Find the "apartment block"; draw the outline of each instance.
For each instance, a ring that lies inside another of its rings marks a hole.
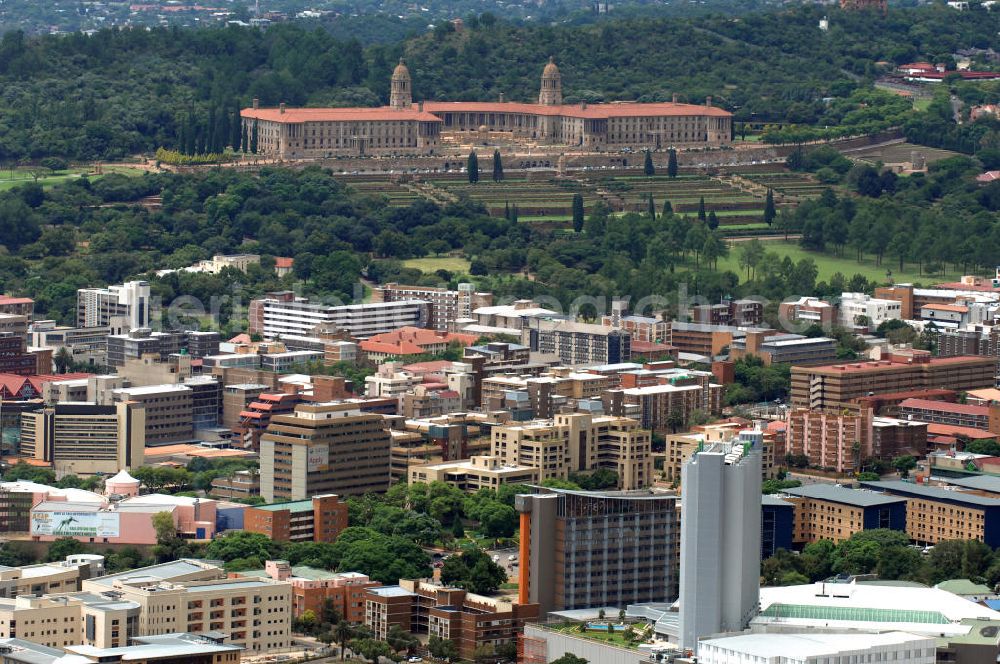
[[[903,531],[907,529],[907,516],[906,499],[866,490],[856,490],[837,485],[820,483],[787,489],[783,499],[794,504],[793,542],[800,545],[824,539],[838,543],[863,530],[882,528]]]
[[[775,457],[777,453],[775,435],[772,431],[749,428],[744,423],[724,421],[720,423],[696,426],[689,433],[665,435],[665,449],[663,453],[663,480],[673,484],[681,484],[683,467],[696,452],[712,444],[730,442],[739,438],[742,433],[754,435],[754,440],[760,440],[762,475],[763,480],[773,478],[776,472]],[[784,465],[783,459],[778,459],[777,465]]]
[[[139,606],[138,635],[160,635],[183,631],[195,633],[218,632],[227,634],[226,642],[254,652],[262,652],[291,647],[291,616],[292,596],[290,583],[266,579],[221,579],[201,581],[155,582],[136,571],[132,577],[115,577],[110,584],[100,584],[98,592],[112,594],[121,601],[133,602]],[[85,591],[91,582],[84,582]]]
[[[836,308],[829,303],[814,297],[805,296],[793,301],[779,303],[778,311],[779,319],[783,323],[804,327],[812,325],[818,325],[828,328],[833,324],[836,317]]]
[[[874,330],[882,323],[889,320],[897,320],[902,318],[902,303],[898,300],[873,297],[864,293],[843,292],[839,302],[839,313],[838,320],[840,325],[848,329],[861,330]]]
[[[165,361],[169,355],[179,353],[186,343],[186,332],[155,332],[147,328],[135,328],[121,334],[107,336],[107,361],[110,366],[123,366],[128,359],[137,359],[151,355],[156,357],[161,361]]]
[[[910,419],[929,423],[944,424],[986,430],[990,430],[990,408],[986,406],[952,403],[943,401],[914,398],[909,398],[899,403],[899,418]]]
[[[261,299],[251,301],[249,305],[249,330],[251,334],[259,334],[268,339],[276,339],[284,335],[311,336],[317,328],[328,327],[345,330],[353,337],[362,339],[407,326],[428,327],[431,317],[431,304],[423,300],[408,300],[350,305],[329,305],[310,302],[305,298],[297,297],[290,291],[269,294]]]
[[[408,466],[408,484],[421,483],[444,482],[472,494],[482,488],[496,489],[505,484],[534,484],[538,482],[538,469],[533,467],[510,465],[503,462],[500,458],[486,455],[476,455],[467,460],[461,460],[412,466]]]
[[[0,599],[0,638],[18,638],[52,648],[65,648],[82,644],[99,648],[110,648],[127,646],[131,637],[138,636],[139,605],[133,602],[119,600],[106,596],[91,596],[85,592],[70,594],[25,595],[12,599]]]
[[[345,496],[388,490],[390,473],[390,439],[381,415],[362,412],[355,402],[300,403],[292,414],[272,416],[269,425],[260,440],[261,494],[267,502],[305,500],[317,495],[330,493]]]
[[[672,602],[677,598],[680,537],[680,516],[675,495],[648,491],[622,492],[591,492],[539,489],[539,493],[516,495],[515,508],[520,514],[519,602],[538,604],[542,617],[553,611],[633,604],[644,602]]]
[[[348,507],[335,495],[319,495],[305,500],[248,507],[244,512],[244,531],[263,534],[273,541],[288,542],[333,542],[348,525]]]
[[[7,332],[8,333],[0,333],[0,374],[14,374],[24,376],[49,373],[51,369],[51,351],[45,351],[44,359],[40,358],[38,353],[28,351],[24,335]]]
[[[643,428],[662,431],[671,428],[671,416],[678,413],[685,425],[696,411],[709,414],[721,414],[723,386],[711,382],[714,377],[710,372],[688,371],[662,376],[656,384],[605,391],[603,398],[605,411],[614,415],[627,416],[637,418]]]
[[[584,413],[556,414],[553,419],[529,422],[522,425],[493,426],[491,437],[491,455],[506,465],[536,469],[539,482],[552,478],[566,479],[571,472],[591,471],[602,468],[614,471],[619,477],[619,488],[627,490],[644,488],[652,483],[651,433],[633,419],[611,416],[594,416]]]
[[[60,348],[66,348],[76,362],[93,364],[101,366],[106,365],[107,337],[111,332],[110,326],[83,327],[59,326],[54,320],[36,320],[30,324],[27,334],[29,346],[41,348],[52,348],[55,352]]]
[[[824,337],[808,337],[796,334],[775,334],[770,331],[753,330],[747,332],[742,339],[734,339],[730,347],[730,357],[734,360],[753,355],[761,359],[765,365],[781,364],[818,364],[831,362],[837,359],[837,343],[835,339]]]
[[[355,572],[335,572],[304,566],[292,566],[286,561],[278,560],[265,562],[265,570],[242,571],[237,574],[241,577],[271,578],[276,581],[288,582],[291,586],[293,599],[292,612],[294,617],[300,617],[307,609],[321,616],[327,603],[332,603],[333,607],[346,622],[357,624],[365,621],[366,589],[382,586],[379,582],[371,581],[367,575]]]
[[[366,591],[365,625],[372,631],[376,639],[384,639],[392,625],[399,625],[405,630],[418,635],[426,634],[454,642],[462,659],[471,661],[477,648],[515,642],[526,621],[538,620],[538,604],[512,601],[474,594],[458,588],[440,586],[426,581],[400,579],[399,585],[371,588]]]
[[[143,466],[146,428],[146,411],[142,404],[131,402],[121,402],[110,407],[83,403],[63,403],[37,411],[22,413],[20,453],[23,457],[51,466],[58,476],[72,474],[85,476],[99,474],[112,475],[123,469],[137,468]]]
[[[724,349],[730,346],[734,339],[742,338],[745,334],[744,330],[734,326],[702,324],[673,321],[670,325],[670,334],[668,343],[680,353],[687,353],[712,358],[722,353]]]
[[[791,370],[791,403],[815,409],[836,408],[857,399],[882,393],[929,389],[944,389],[962,391],[995,386],[996,358],[968,356],[950,357],[932,357],[926,350],[893,351],[886,359],[821,366],[793,366]]]
[[[34,309],[34,300],[27,297],[17,297],[9,295],[0,295],[0,314],[23,315],[29,318],[33,317]]]
[[[210,493],[215,498],[235,500],[251,498],[260,495],[260,476],[258,470],[242,470],[235,472],[228,476],[218,477],[212,481]]]
[[[691,310],[693,322],[701,324],[743,326],[755,326],[762,323],[764,310],[763,303],[755,300],[745,299],[724,299],[720,304],[694,305]]]
[[[456,321],[472,318],[472,313],[475,309],[492,306],[493,302],[493,293],[475,291],[472,283],[459,283],[456,290],[441,288],[387,283],[372,289],[372,303],[422,300],[431,303],[431,316],[428,328],[447,332]]]
[[[867,409],[852,409],[848,411],[816,411],[805,409],[791,409],[787,415],[785,445],[787,454],[807,457],[811,466],[828,469],[840,473],[855,473],[864,459],[870,456],[872,412]]]
[[[133,402],[144,407],[145,413],[145,439],[147,446],[192,440],[194,434],[193,415],[193,389],[186,385],[167,384],[116,389],[112,392],[115,403]]]
[[[652,343],[661,342],[668,338],[669,332],[669,323],[661,318],[648,316],[632,315],[618,315],[614,314],[602,316],[602,325],[609,328],[613,327],[622,330],[630,335],[632,342],[643,342]]]
[[[1000,499],[986,497],[969,492],[951,490],[896,480],[898,481],[862,481],[860,486],[906,500],[906,530],[911,539],[920,544],[933,545],[940,541],[962,539],[973,539],[984,542],[994,548],[1000,545]]]
[[[631,354],[631,335],[626,331],[597,325],[561,320],[538,318],[526,318],[521,334],[521,342],[533,352],[557,356],[564,365],[574,366],[592,364],[610,364],[629,361]]]
[[[106,288],[95,288],[79,289],[77,293],[77,326],[88,327],[108,326],[117,334],[140,328],[149,328],[151,321],[151,300],[149,283],[144,281],[133,281],[118,285],[113,285]]]

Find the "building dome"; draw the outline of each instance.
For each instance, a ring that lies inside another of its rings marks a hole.
[[[554,61],[554,57],[550,56],[549,61],[546,65],[543,70],[543,77],[547,77],[558,76],[560,73],[558,68]]]
[[[403,78],[408,79],[410,78],[410,74],[403,58],[400,58],[398,65],[395,68],[392,77],[394,80],[403,79]]]
[[[539,96],[539,104],[547,106],[557,106],[562,104],[561,83],[561,76],[559,70],[551,56],[548,63],[544,68],[541,78],[541,84]]]

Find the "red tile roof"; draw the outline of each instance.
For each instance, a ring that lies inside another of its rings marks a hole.
[[[27,304],[35,302],[32,298],[22,297],[17,297],[6,295],[0,295],[0,306],[6,305],[23,304]]]
[[[277,108],[248,108],[241,111],[241,117],[292,124],[311,122],[389,121],[402,121],[441,122],[440,118],[430,113],[416,110],[397,110],[387,106],[370,108],[286,108],[284,112]]]
[[[968,313],[968,307],[961,305],[928,303],[921,308],[953,312],[962,313]]]
[[[292,268],[294,264],[294,258],[288,257],[275,257],[275,268]]]
[[[403,369],[411,373],[419,373],[421,374],[441,372],[450,367],[453,363],[447,360],[436,360],[434,361],[421,362],[404,365]]]
[[[949,436],[954,436],[963,435],[973,439],[980,439],[995,438],[996,434],[983,430],[969,427],[955,426],[943,424],[930,423],[927,425],[928,435]]]
[[[65,373],[67,374],[52,375],[44,374],[25,376],[14,374],[0,374],[0,398],[9,399],[24,399],[33,398],[41,395],[44,384],[50,382],[73,380],[88,378],[94,374],[87,373]]]
[[[391,332],[375,335],[366,340],[359,343],[359,348],[363,351],[369,353],[383,353],[397,355],[411,355],[425,353],[429,347],[442,344],[456,343],[462,346],[468,346],[474,344],[478,339],[477,335],[445,332],[407,326]]]
[[[450,112],[485,113],[516,113],[528,115],[559,116],[594,119],[606,119],[620,117],[708,116],[713,117],[731,117],[731,113],[719,108],[708,106],[667,102],[656,103],[621,102],[581,105],[548,106],[528,103],[508,102],[425,102],[422,111],[417,103],[411,109],[399,110],[387,106],[367,108],[287,108],[283,111],[279,108],[246,108],[241,111],[241,117],[283,123],[370,121],[407,121],[442,122],[437,114]]]
[[[548,106],[528,103],[508,102],[425,102],[424,110],[433,113],[458,112],[501,113],[515,113],[550,116],[563,116],[594,119],[605,119],[617,117],[678,116],[698,116],[731,117],[732,114],[722,109],[711,106],[666,102],[658,103],[619,102],[579,105]]]

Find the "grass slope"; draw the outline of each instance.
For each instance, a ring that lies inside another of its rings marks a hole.
[[[888,282],[886,271],[892,269],[892,281],[897,282],[919,282],[925,284],[956,280],[962,275],[947,272],[933,275],[919,274],[917,263],[906,263],[903,272],[898,271],[898,261],[885,257],[881,266],[875,265],[875,256],[865,255],[862,263],[855,260],[853,252],[845,248],[845,256],[838,257],[831,254],[808,251],[792,241],[774,240],[776,241],[762,241],[767,251],[776,253],[782,257],[789,256],[794,263],[804,258],[810,258],[816,263],[819,273],[817,281],[828,281],[833,274],[839,271],[847,278],[859,273],[879,283]],[[740,275],[741,280],[746,281],[746,269],[741,270],[739,264],[739,243],[730,244],[730,255],[719,260],[718,270],[731,270]]]

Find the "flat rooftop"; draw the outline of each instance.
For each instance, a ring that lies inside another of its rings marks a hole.
[[[812,484],[799,487],[789,488],[782,491],[787,495],[843,504],[863,508],[905,502],[905,498],[885,495],[885,494],[873,491],[853,489],[831,484]]]
[[[984,508],[1000,508],[1000,499],[988,498],[970,493],[929,486],[896,480],[888,481],[861,481],[862,486],[901,495],[924,498],[962,504]]]

